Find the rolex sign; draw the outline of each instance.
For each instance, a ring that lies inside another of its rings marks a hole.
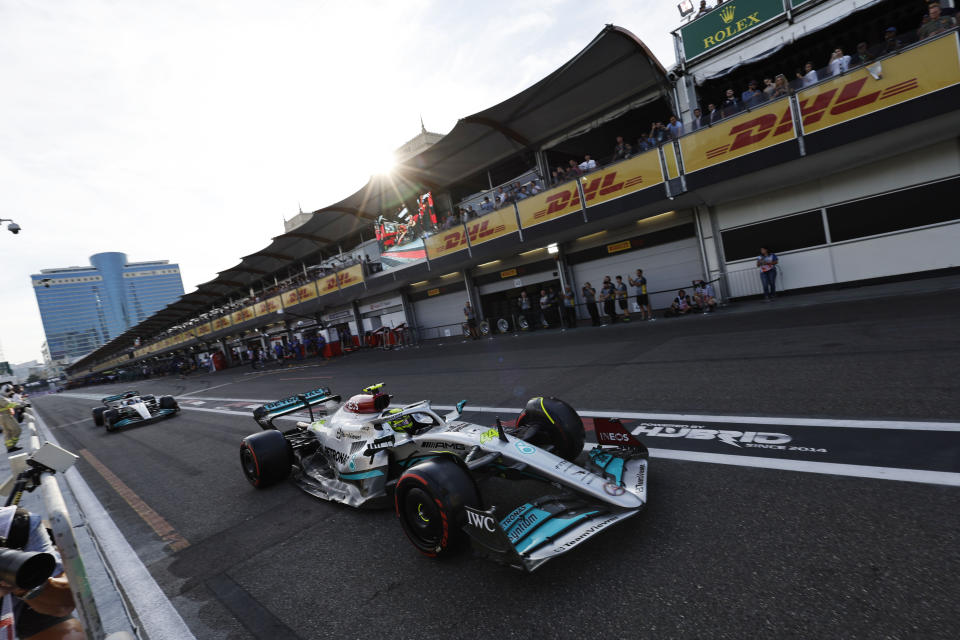
[[[719,45],[728,42],[785,13],[783,0],[731,0],[717,7],[711,11],[681,28],[680,33],[683,45],[685,61],[690,61],[708,52]]]

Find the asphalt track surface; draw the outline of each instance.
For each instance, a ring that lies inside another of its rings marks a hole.
[[[518,407],[531,395],[555,394],[579,408],[606,411],[901,421],[959,421],[960,296],[922,295],[788,309],[756,304],[753,311],[566,332],[546,332],[467,343],[457,340],[396,352],[362,352],[316,366],[255,372],[241,370],[138,382],[142,392],[183,394],[184,412],[170,420],[109,435],[89,421],[90,400],[52,395],[34,402],[62,445],[81,454],[80,471],[198,638],[463,637],[770,638],[956,638],[960,633],[956,602],[960,599],[960,487],[655,458],[652,462],[647,510],[527,576],[468,555],[445,563],[422,558],[408,544],[392,512],[359,511],[316,500],[288,484],[257,492],[241,476],[238,441],[258,428],[247,415],[247,400],[275,399],[321,385],[347,395],[372,382],[384,381],[399,402],[429,398],[440,405],[466,398],[475,406]],[[917,467],[960,473],[960,448],[952,435],[912,431],[894,443],[909,463],[900,464],[875,431],[850,429],[839,460]],[[126,485],[123,495],[90,463],[93,459]],[[124,384],[79,390],[102,396]],[[712,441],[712,452],[731,447]]]

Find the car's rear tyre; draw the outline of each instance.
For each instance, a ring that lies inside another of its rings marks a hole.
[[[107,409],[102,413],[103,424],[108,432],[114,432],[120,429],[114,424],[120,419],[119,411],[115,409]]]
[[[268,487],[284,480],[289,475],[293,458],[289,443],[280,431],[273,430],[268,430],[245,437],[241,445],[240,456],[242,469],[248,481],[255,487],[259,489]]]
[[[469,539],[463,528],[466,523],[466,506],[481,508],[479,490],[465,465],[458,459],[448,456],[440,456],[415,464],[400,477],[395,490],[395,509],[405,534],[418,551],[430,557],[449,557],[465,549]]]
[[[166,396],[161,396],[159,399],[159,409],[166,409],[179,410],[179,407],[174,397],[168,395]]]
[[[554,454],[572,462],[582,453],[585,440],[585,432],[582,420],[573,408],[563,401],[554,397],[535,397],[528,401],[517,422],[517,428],[537,426],[536,434],[529,438],[529,443],[542,447],[552,445]]]
[[[103,414],[107,407],[97,407],[92,409],[92,415],[93,421],[96,426],[103,426],[104,424]]]

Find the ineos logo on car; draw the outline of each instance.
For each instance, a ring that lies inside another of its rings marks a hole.
[[[529,455],[533,454],[537,450],[533,446],[526,443],[522,441],[517,441],[515,444],[516,448],[524,455]]]

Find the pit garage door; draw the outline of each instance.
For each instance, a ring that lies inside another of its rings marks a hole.
[[[633,277],[637,269],[642,269],[648,282],[648,290],[651,294],[651,306],[656,309],[668,307],[679,288],[690,289],[692,280],[703,277],[703,268],[696,237],[690,237],[681,240],[628,251],[593,260],[577,262],[575,256],[571,256],[573,264],[573,275],[577,288],[578,301],[580,301],[580,287],[588,281],[599,293],[604,277],[609,275],[613,281],[617,275],[621,275],[625,283],[629,284],[629,277]],[[629,287],[632,309],[635,289]],[[581,317],[586,317],[586,313],[581,306]]]
[[[461,326],[464,321],[463,308],[468,296],[463,289],[454,293],[437,295],[414,301],[413,305],[417,324],[422,339],[430,339],[451,336],[459,336],[463,334]]]

